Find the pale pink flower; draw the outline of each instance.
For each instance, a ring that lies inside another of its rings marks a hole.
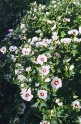
[[[46,75],[50,73],[50,66],[48,65],[44,66],[42,66],[42,69],[38,71],[42,72],[41,73],[41,74],[46,76]]]
[[[44,101],[47,97],[47,91],[45,90],[38,90],[38,94],[39,98],[43,99]]]
[[[31,48],[23,48],[22,51],[23,55],[29,55],[31,51]]]
[[[46,121],[42,121],[44,122],[40,122],[40,124],[50,124],[50,122]]]
[[[77,36],[78,35],[78,31],[75,29],[73,29],[69,31],[68,32],[69,35],[73,35]]]
[[[24,99],[26,101],[32,101],[30,100],[34,97],[33,96],[31,93],[31,88],[29,88],[29,89],[23,92],[21,92],[21,96],[23,100]]]
[[[36,47],[43,47],[44,46],[43,42],[36,42]]]
[[[10,45],[9,50],[13,52],[17,50],[17,47],[15,46],[11,46]]]
[[[23,75],[21,74],[17,76],[17,79],[21,81],[28,81],[28,79]]]
[[[43,54],[42,54],[38,56],[37,59],[37,63],[43,65],[44,62],[47,62],[47,57]]]
[[[60,78],[56,77],[52,79],[51,85],[54,89],[58,89],[58,88],[62,87],[62,80]]]
[[[78,100],[76,100],[72,102],[73,107],[76,108],[81,108],[80,103]]]
[[[32,38],[31,45],[37,42],[38,40],[39,42],[39,38],[36,36]]]
[[[7,30],[11,33],[13,32],[13,29],[11,29]]]
[[[54,41],[58,40],[57,32],[53,32],[52,37],[52,38]]]
[[[69,44],[71,42],[71,38],[62,38],[61,41],[61,43]]]
[[[6,47],[3,46],[0,50],[3,54],[6,53]]]

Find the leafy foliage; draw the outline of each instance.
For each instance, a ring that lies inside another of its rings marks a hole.
[[[20,123],[18,124],[28,123],[37,124],[35,123],[46,124],[64,124],[62,123],[69,124],[76,124],[81,123],[81,104],[80,106],[81,100],[81,95],[80,91],[81,81],[81,63],[80,65],[81,57],[81,48],[80,50],[81,44],[81,24],[80,20],[81,16],[81,9],[80,2],[72,1],[66,1],[62,0],[62,1],[56,0],[58,1],[50,1],[50,3],[46,5],[39,4],[39,5],[35,2],[30,4],[30,10],[27,11],[24,17],[18,25],[16,29],[9,33],[1,43],[1,48],[0,50],[2,54],[4,54],[6,59],[1,60],[1,69],[6,68],[6,72],[3,71],[5,78],[7,74],[11,74],[11,78],[9,77],[5,79],[15,86],[17,85],[15,95],[11,95],[10,104],[13,96],[15,100],[10,108],[12,112],[10,118],[9,123]],[[26,107],[23,111],[22,107],[18,110],[20,103],[25,102]],[[13,113],[13,107],[16,106],[16,107]],[[8,113],[6,109],[4,113]],[[3,77],[0,79],[3,80]]]

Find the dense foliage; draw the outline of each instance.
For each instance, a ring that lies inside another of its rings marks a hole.
[[[20,21],[21,19],[24,15],[26,11],[30,9],[29,4],[35,1],[36,0],[0,0],[0,41],[3,39],[8,32],[8,29],[11,28],[15,29],[17,25]],[[50,1],[48,0],[44,0],[46,1],[42,0],[37,0],[38,5],[39,3],[44,4],[46,4]]]
[[[4,80],[12,87],[8,92],[5,83],[5,90],[9,93],[11,97],[9,97],[8,102],[10,105],[6,108],[4,110],[0,117],[2,118],[4,113],[9,120],[8,124],[64,124],[77,124],[81,123],[81,94],[80,90],[81,82],[81,48],[80,50],[81,44],[81,7],[80,2],[74,1],[56,0],[58,1],[50,1],[50,3],[46,5],[39,4],[39,5],[35,2],[30,4],[30,10],[28,10],[23,18],[20,23],[15,30],[9,28],[9,33],[4,39],[1,43],[0,51],[1,51],[3,58],[1,61],[1,65],[0,67],[2,71],[0,73],[2,73],[1,80],[2,87],[4,87],[2,83]],[[4,92],[1,88],[1,97],[2,99],[1,103],[4,103],[3,100],[5,96]],[[6,71],[4,71],[5,69],[6,67]]]

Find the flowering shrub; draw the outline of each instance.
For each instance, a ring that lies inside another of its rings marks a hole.
[[[19,86],[20,90],[20,97],[16,100],[21,104],[17,108],[15,116],[10,122],[14,124],[23,124],[27,123],[38,124],[64,124],[62,123],[69,124],[76,124],[81,123],[81,94],[80,90],[81,82],[81,48],[80,50],[81,44],[81,7],[79,2],[73,1],[63,1],[58,0],[56,1],[51,1],[47,6],[39,4],[38,6],[36,2],[30,4],[31,8],[27,13],[18,26],[17,29],[9,33],[2,42],[2,46],[0,50],[3,54],[6,54],[7,59],[5,60],[6,64],[9,64],[10,74],[12,79],[12,83]],[[19,94],[19,90],[18,92],[15,94]],[[8,77],[8,72],[7,75]]]

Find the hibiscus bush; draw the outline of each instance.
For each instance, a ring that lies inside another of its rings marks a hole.
[[[11,113],[9,123],[12,124],[50,124],[77,124],[81,123],[81,93],[80,89],[81,83],[81,30],[81,6],[79,1],[71,0],[73,1],[61,0],[52,1],[48,4],[46,5],[39,4],[39,5],[35,2],[30,4],[30,10],[26,14],[19,25],[17,26],[16,30],[9,30],[9,33],[1,43],[0,51],[5,57],[4,61],[1,61],[2,67],[6,67],[6,72],[4,72],[4,76],[2,77],[10,83],[16,86],[16,91],[13,96],[15,102],[11,103]],[[7,113],[7,108],[4,112]]]

